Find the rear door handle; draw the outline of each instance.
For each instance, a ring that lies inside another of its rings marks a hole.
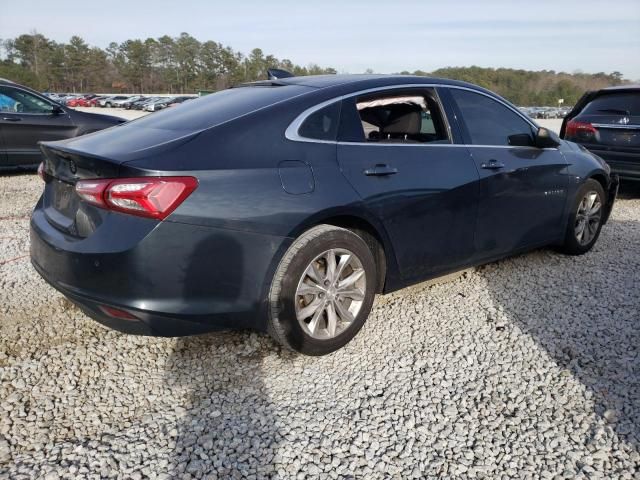
[[[363,173],[368,176],[385,176],[392,175],[398,173],[398,169],[385,164],[378,164],[374,167],[369,169],[365,169]]]
[[[481,164],[481,168],[485,169],[489,169],[492,170],[504,168],[506,166],[502,163],[501,163],[494,159],[490,159],[488,163],[483,163]]]
[[[4,122],[5,121],[16,122],[21,121],[21,118],[11,117],[3,117]]]

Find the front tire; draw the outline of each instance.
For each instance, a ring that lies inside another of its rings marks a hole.
[[[363,239],[350,230],[328,225],[319,225],[303,233],[288,249],[276,270],[270,291],[270,315],[268,329],[273,338],[287,348],[308,355],[326,355],[340,348],[350,341],[362,327],[372,308],[376,289],[377,269],[373,254]]]
[[[606,201],[605,191],[600,183],[593,179],[588,179],[578,190],[568,220],[564,242],[560,248],[561,252],[571,255],[580,255],[585,253],[592,249],[598,238],[601,231],[602,225],[603,213]]]

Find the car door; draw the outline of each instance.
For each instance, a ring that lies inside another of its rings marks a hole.
[[[408,281],[415,281],[455,269],[459,266],[468,263],[474,252],[474,229],[476,216],[478,175],[474,163],[466,149],[451,145],[451,133],[434,88],[411,88],[411,90],[385,90],[343,100],[337,150],[337,158],[342,172],[362,199],[365,206],[384,226],[392,242],[401,275]],[[395,98],[424,99],[419,123],[412,106],[399,108],[408,111],[413,120],[403,122],[401,114],[396,124],[390,112],[376,111],[375,105],[383,105]],[[370,110],[365,121],[365,110]]]
[[[454,87],[448,89],[455,108],[463,136],[480,175],[480,183],[476,233],[476,247],[480,257],[491,257],[500,256],[522,249],[552,242],[560,238],[564,233],[563,214],[567,199],[568,175],[567,161],[557,148],[538,148],[533,145],[537,128],[512,107],[480,92]]]
[[[0,95],[8,100],[0,113],[0,132],[4,140],[7,164],[13,166],[36,164],[40,162],[40,153],[37,143],[41,141],[58,140],[73,136],[76,128],[67,113],[60,106],[57,112],[53,103],[20,88],[6,85],[0,85]]]

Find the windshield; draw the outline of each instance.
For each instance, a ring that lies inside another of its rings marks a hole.
[[[640,116],[640,92],[627,92],[625,93],[610,93],[599,96],[590,102],[581,113],[594,115],[611,114],[627,115],[636,116]]]

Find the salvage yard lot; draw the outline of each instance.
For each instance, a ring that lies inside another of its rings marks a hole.
[[[126,336],[100,327],[67,302],[35,273],[28,261],[28,216],[43,187],[37,175],[0,176],[0,478],[101,478],[419,478],[444,476],[452,478],[636,478],[640,463],[640,200],[637,193],[619,200],[592,253],[572,258],[545,249],[475,269],[448,283],[417,286],[378,298],[369,321],[352,343],[328,357],[310,358],[283,351],[265,335],[247,332],[222,333],[183,339],[166,339]]]

